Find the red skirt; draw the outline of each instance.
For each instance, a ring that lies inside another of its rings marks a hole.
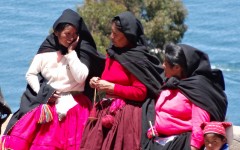
[[[88,118],[91,105],[91,101],[85,96],[81,94],[73,96],[75,97],[73,98],[79,103],[76,105],[67,112],[66,117],[62,121],[58,121],[58,116],[56,112],[56,108],[55,105],[49,105],[52,114],[53,120],[47,123],[41,124],[38,123],[40,114],[41,113],[42,105],[37,107],[26,114],[18,121],[16,123],[13,127],[8,133],[1,138],[2,147],[8,148],[16,150],[79,150],[82,137],[83,130]]]
[[[114,120],[113,124],[111,128],[107,128],[103,126],[102,121],[103,117],[110,114],[109,108],[112,102],[108,102],[104,103],[100,102],[96,106],[96,114],[97,120],[93,121],[88,120],[83,134],[81,146],[80,150],[124,150],[139,150],[141,146],[140,142],[141,140],[141,110],[142,112],[141,106],[133,104],[128,103],[122,108],[117,111],[114,116]]]

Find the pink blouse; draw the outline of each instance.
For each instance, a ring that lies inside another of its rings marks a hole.
[[[209,113],[195,105],[189,100],[177,89],[178,90],[165,90],[161,92],[155,106],[156,116],[155,127],[160,136],[162,135],[166,135],[167,136],[180,134],[188,131],[192,131],[191,140],[190,145],[199,148],[204,144],[203,134],[200,125],[204,122],[208,122],[210,121],[210,117]]]

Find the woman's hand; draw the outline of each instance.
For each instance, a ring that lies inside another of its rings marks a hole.
[[[103,91],[109,94],[113,94],[114,92],[114,88],[115,84],[107,81],[105,80],[103,80],[99,79],[96,84],[96,87],[98,91]]]
[[[55,91],[53,95],[52,95],[48,101],[48,103],[55,103],[58,98],[60,98],[60,92],[56,91]]]
[[[69,45],[68,49],[68,53],[69,53],[75,50],[76,47],[79,41],[80,38],[79,35],[75,41],[72,41],[74,42],[70,45]]]
[[[153,125],[153,127],[148,129],[147,134],[148,139],[151,139],[155,137],[158,137],[159,135],[155,127]]]
[[[90,80],[89,84],[91,88],[98,88],[96,87],[97,85],[97,81],[101,79],[98,77],[92,77]]]

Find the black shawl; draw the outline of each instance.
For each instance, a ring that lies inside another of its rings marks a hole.
[[[177,44],[183,49],[187,64],[187,78],[180,80],[174,77],[167,79],[166,83],[162,86],[162,90],[167,89],[180,89],[185,96],[193,103],[199,107],[207,111],[210,115],[211,121],[224,121],[227,109],[227,98],[224,92],[224,79],[221,70],[217,69],[212,70],[210,64],[209,60],[208,55],[201,51],[193,47],[187,45],[181,44]],[[164,147],[158,144],[152,140],[148,140],[144,142],[143,149],[160,150],[181,150],[183,149],[190,150],[190,145],[191,133],[183,133],[176,138],[172,141],[167,143]]]
[[[37,95],[32,89],[29,84],[27,85],[26,89],[21,98],[20,107],[13,115],[10,120],[8,124],[4,133],[5,134],[7,134],[14,125],[22,116],[28,112],[41,104],[45,104],[47,103],[49,99],[55,91],[50,85],[46,84],[47,83],[41,75],[40,73],[38,76],[40,84],[40,89]]]
[[[53,26],[53,29],[55,29],[59,23],[69,23],[75,26],[78,30],[79,36],[80,36],[80,40],[76,49],[77,54],[79,58],[89,69],[89,73],[88,77],[86,81],[84,94],[92,100],[93,94],[93,89],[89,86],[88,82],[92,76],[100,76],[103,70],[105,63],[105,57],[96,50],[96,46],[94,41],[83,20],[77,13],[70,9],[65,9],[62,14],[56,21]],[[46,84],[47,82],[40,74],[38,75],[40,84],[40,90],[37,95],[28,84],[26,90],[22,95],[21,100],[20,107],[18,111],[14,113],[5,131],[5,135],[18,120],[25,114],[29,111],[41,104],[46,104],[51,96],[55,91],[50,85]],[[40,47],[37,53],[53,52],[64,49],[68,49],[58,43],[57,37],[52,33],[47,37]]]

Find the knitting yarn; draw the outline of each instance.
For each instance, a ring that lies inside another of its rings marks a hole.
[[[111,115],[106,115],[102,117],[102,126],[106,128],[111,128],[113,125],[114,121],[114,117]]]

